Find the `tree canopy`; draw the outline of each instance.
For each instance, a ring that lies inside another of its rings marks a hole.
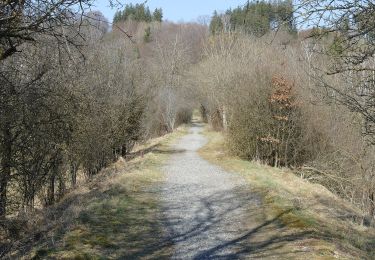
[[[293,5],[291,0],[276,1],[274,2],[261,0],[263,1],[252,2],[248,1],[244,6],[240,6],[234,9],[228,9],[225,13],[220,15],[215,10],[210,25],[210,32],[214,34],[221,31],[223,28],[223,20],[229,16],[229,27],[231,31],[240,30],[253,35],[259,36],[263,35],[272,30],[284,26],[290,31],[295,31],[295,26],[293,20]]]
[[[135,5],[131,4],[127,4],[124,10],[122,11],[117,11],[114,16],[113,23],[115,23],[123,21],[132,20],[140,22],[140,21],[149,22],[153,21],[162,22],[163,14],[163,12],[161,8],[156,8],[152,14],[149,8],[150,7],[145,6],[145,4],[137,4]]]

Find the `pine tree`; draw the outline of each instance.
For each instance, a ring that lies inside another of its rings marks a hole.
[[[149,8],[148,6],[145,10],[145,21],[147,22],[151,22],[152,20],[152,16]]]
[[[147,43],[151,42],[152,38],[151,37],[151,29],[149,25],[145,30],[144,38],[144,42]]]
[[[147,20],[146,15],[144,4],[136,4],[135,8],[135,12],[134,19],[136,21],[145,21]]]
[[[291,32],[295,31],[295,25],[293,21],[293,5],[291,0],[287,0],[271,2],[267,2],[265,0],[254,2],[249,1],[242,7],[238,7],[233,10],[229,9],[224,13],[230,16],[230,27],[232,31],[236,30],[240,30],[250,34],[253,34],[259,36],[266,34],[272,29],[284,26]],[[210,32],[213,34],[221,29],[220,22],[222,25],[221,18],[215,11],[210,26]]]
[[[160,22],[162,22],[163,17],[163,13],[161,7],[160,9],[156,8],[153,13],[153,21]]]
[[[214,11],[213,17],[212,17],[209,28],[212,35],[214,35],[223,31],[223,23],[220,15],[218,15],[217,11]]]
[[[161,8],[154,11],[152,15],[150,9],[143,4],[137,4],[135,5],[131,4],[127,4],[122,12],[120,11],[116,12],[113,21],[115,23],[122,21],[133,20],[139,22],[148,22],[155,21],[162,22],[163,13]]]
[[[120,21],[121,19],[121,12],[117,11],[116,11],[113,19],[113,23],[116,23]]]

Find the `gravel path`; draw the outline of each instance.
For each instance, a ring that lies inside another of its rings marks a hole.
[[[175,251],[173,259],[228,259],[243,258],[245,254],[238,254],[241,250],[241,245],[248,235],[249,229],[248,224],[248,209],[245,205],[255,205],[260,203],[255,196],[244,190],[245,182],[238,176],[227,172],[203,159],[196,153],[206,142],[205,137],[200,134],[203,126],[195,125],[190,130],[189,134],[181,138],[174,147],[174,152],[170,160],[164,169],[166,176],[166,181],[162,190],[162,197],[164,208],[168,238],[174,245]]]

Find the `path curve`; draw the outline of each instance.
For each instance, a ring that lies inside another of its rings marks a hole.
[[[174,151],[169,161],[164,168],[166,180],[162,190],[162,195],[168,238],[173,243],[175,251],[173,259],[227,259],[240,258],[240,245],[249,230],[247,226],[248,220],[248,210],[245,205],[253,204],[259,204],[259,200],[249,192],[249,188],[241,177],[224,171],[220,167],[213,165],[199,156],[197,150],[206,144],[207,140],[201,133],[203,125],[195,124],[190,130],[188,135],[181,138],[173,147]]]

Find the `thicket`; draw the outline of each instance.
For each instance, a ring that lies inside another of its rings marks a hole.
[[[375,212],[374,194],[375,186],[373,155],[374,157],[371,104],[373,67],[373,55],[361,52],[369,47],[365,39],[351,42],[352,37],[361,38],[360,34],[336,32],[320,29],[300,32],[298,39],[287,30],[272,31],[260,38],[243,30],[237,31],[223,31],[212,35],[206,45],[204,58],[194,72],[198,80],[197,85],[205,87],[201,89],[201,100],[204,117],[216,129],[222,130],[226,133],[229,148],[233,153],[250,160],[257,160],[270,165],[293,168],[299,176],[321,184],[364,210],[372,220]]]
[[[301,9],[305,8],[311,24],[316,17],[326,17],[323,28],[301,31],[296,35],[286,26],[273,29],[271,20],[268,15],[271,9],[272,3],[258,2],[237,9],[239,13],[249,15],[238,20],[241,26],[234,29],[231,25],[236,19],[233,11],[222,14],[215,13],[210,26],[211,35],[206,44],[203,59],[193,72],[197,79],[197,86],[203,86],[200,90],[203,117],[214,128],[225,132],[229,149],[235,154],[249,160],[257,160],[273,166],[290,167],[301,177],[322,184],[332,191],[359,207],[373,220],[375,212],[375,192],[373,130],[373,55],[372,34],[374,27],[372,23],[362,23],[371,20],[372,7],[368,5],[360,6],[356,12],[348,2],[338,2],[332,9],[326,9],[323,3],[308,2]],[[254,11],[246,11],[255,8],[266,17],[263,24],[251,23],[259,15]],[[300,13],[295,13],[288,18],[298,15],[303,18]],[[335,16],[329,16],[334,9]],[[279,24],[292,24],[285,21]]]
[[[199,90],[203,118],[215,129],[224,131],[228,147],[232,153],[249,160],[255,160],[272,166],[292,168],[300,177],[322,184],[337,194],[361,208],[372,218],[374,214],[374,164],[372,159],[375,155],[374,149],[363,134],[363,118],[332,99],[333,91],[329,92],[317,86],[312,74],[305,73],[313,70],[309,63],[313,59],[322,66],[328,66],[329,61],[320,57],[312,57],[307,42],[287,34],[269,35],[259,38],[250,37],[242,33],[230,33],[211,36],[205,47],[204,58],[191,72],[197,80],[196,85]],[[337,77],[337,82],[344,90],[349,83]],[[291,43],[287,45],[284,44],[286,40]]]
[[[100,12],[71,15],[60,17],[60,11],[54,14],[53,9],[45,7],[49,16],[41,16],[57,18],[62,21],[53,21],[47,31],[44,23],[33,27],[32,39],[27,38],[30,33],[28,29],[18,37],[12,31],[23,32],[20,28],[24,23],[14,24],[1,34],[0,40],[2,55],[0,61],[0,216],[0,237],[4,238],[5,234],[17,236],[16,229],[21,229],[25,226],[19,226],[15,229],[10,223],[18,217],[26,216],[26,220],[31,220],[38,210],[57,202],[70,190],[88,180],[122,156],[126,159],[135,144],[172,131],[181,124],[189,122],[193,104],[183,71],[195,61],[200,54],[200,39],[206,35],[206,28],[197,24],[177,24],[165,23],[151,28],[154,37],[145,43],[142,36],[144,28],[142,23],[130,29],[133,36],[131,42],[125,33],[119,30],[107,31],[108,24]],[[71,6],[69,1],[65,11],[69,13]],[[29,4],[42,8],[37,1]],[[6,45],[16,41],[18,45]],[[35,14],[29,14],[37,21]],[[12,6],[17,9],[23,6]],[[62,27],[64,32],[60,37]]]
[[[226,130],[229,145],[232,151],[244,158],[260,160],[274,166],[298,166],[311,159],[315,156],[312,146],[320,137],[311,134],[313,130],[307,131],[306,117],[302,102],[299,98],[299,88],[294,68],[290,67],[287,60],[291,50],[283,48],[278,39],[271,45],[264,44],[269,38],[254,39],[240,33],[235,33],[212,36],[206,48],[206,58],[197,68],[198,79],[203,80],[199,84],[205,86],[202,96],[209,98],[205,100],[205,111],[210,122],[217,120],[218,115],[222,128]]]
[[[309,57],[308,62],[311,76],[316,87],[322,90],[324,99],[333,103],[338,114],[333,119],[344,121],[345,125],[338,122],[340,128],[334,128],[333,132],[340,130],[345,138],[335,151],[315,164],[321,166],[311,170],[314,179],[318,174],[326,177],[319,180],[341,195],[365,209],[373,221],[375,212],[375,199],[374,166],[373,162],[374,154],[375,121],[374,112],[374,95],[375,91],[374,82],[374,55],[375,51],[374,42],[375,25],[373,21],[374,11],[374,4],[373,0],[367,0],[358,5],[348,1],[337,1],[331,3],[328,8],[324,2],[307,1],[298,5],[298,14],[315,27],[305,45],[306,51]],[[337,137],[332,134],[332,140],[336,141]],[[318,20],[317,17],[324,17]]]
[[[75,187],[78,169],[88,177],[95,174],[122,155],[126,155],[130,150],[134,142],[141,138],[142,132],[140,127],[145,109],[144,98],[130,80],[135,73],[130,66],[137,66],[131,58],[117,52],[114,56],[109,54],[125,48],[119,44],[115,48],[102,41],[100,46],[92,42],[101,41],[96,36],[101,36],[103,32],[97,31],[93,34],[91,27],[82,34],[96,35],[87,43],[91,50],[80,49],[87,60],[81,60],[80,53],[74,52],[68,53],[62,52],[48,38],[41,40],[42,44],[38,46],[26,44],[22,47],[28,50],[13,56],[2,62],[1,67],[2,94],[1,119],[2,132],[1,136],[2,144],[1,154],[2,162],[2,173],[8,172],[3,179],[4,187],[2,199],[3,209],[3,217],[8,212],[13,213],[20,209],[25,212],[32,211],[35,206],[50,205],[63,196],[68,188]]]

